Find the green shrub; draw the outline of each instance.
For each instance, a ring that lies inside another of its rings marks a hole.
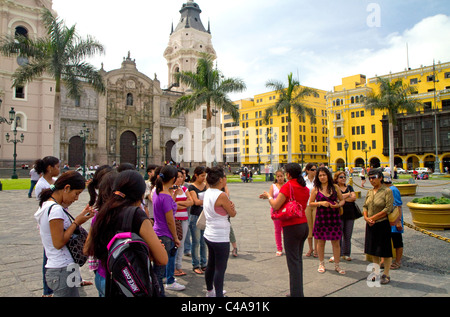
[[[425,197],[421,198],[415,198],[411,201],[414,203],[423,204],[432,204],[436,205],[441,204],[450,204],[450,199],[448,198],[443,197],[439,198],[433,197]]]

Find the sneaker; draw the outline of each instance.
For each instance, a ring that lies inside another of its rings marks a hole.
[[[166,284],[166,290],[181,291],[185,289],[185,286],[180,284],[176,282],[175,282],[171,284]]]
[[[216,297],[215,289],[214,288],[210,291],[206,291],[206,297]],[[226,290],[223,290],[223,295],[227,294],[226,293]]]

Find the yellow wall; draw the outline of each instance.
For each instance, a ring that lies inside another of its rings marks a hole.
[[[371,159],[378,159],[381,165],[385,166],[389,164],[389,159],[382,154],[383,147],[382,120],[383,111],[377,111],[372,115],[371,110],[366,110],[361,102],[351,102],[351,97],[366,95],[372,91],[378,93],[377,78],[365,79],[364,75],[355,75],[342,79],[342,84],[334,87],[334,91],[327,94],[327,104],[330,135],[330,163],[334,170],[339,166],[343,166],[345,159],[345,151],[343,145],[346,139],[350,145],[347,154],[349,167],[356,167],[358,159],[365,161],[365,154],[362,150],[362,144],[364,140],[371,149],[366,155],[370,166]],[[436,83],[437,100],[438,108],[441,109],[441,100],[450,99],[450,80],[449,76],[450,70],[450,63],[438,63],[433,71],[433,65],[380,76],[394,80],[402,79],[403,83],[411,86],[417,89],[418,93],[412,96],[423,103],[430,102],[434,109],[434,92],[430,91]],[[434,157],[434,153],[426,153],[419,155],[414,155],[416,157],[413,168],[418,167],[423,167],[425,158],[430,155]],[[406,164],[408,157],[413,155],[407,157],[401,157],[403,164],[402,168],[406,169],[411,167]],[[438,83],[426,79],[435,72]],[[352,126],[356,130],[359,125],[361,134],[352,134]],[[360,143],[360,149],[353,150],[353,142]],[[440,161],[446,156],[450,156],[450,152],[439,155]],[[352,113],[360,112],[360,117],[352,117]],[[341,136],[337,135],[337,127],[341,127]],[[338,143],[342,143],[342,150],[338,150]],[[361,126],[364,126],[365,134],[361,133]],[[375,125],[375,133],[372,132],[372,125]],[[361,111],[365,113],[361,118]],[[372,147],[375,141],[375,149]],[[340,104],[336,104],[338,99]],[[337,119],[340,114],[341,118]]]
[[[287,117],[287,113],[274,114],[267,125],[264,121],[264,115],[267,108],[273,106],[276,102],[278,97],[275,91],[269,92],[255,95],[252,102],[240,102],[240,150],[242,164],[258,164],[258,161],[263,165],[268,163],[270,159],[270,143],[267,139],[267,133],[268,129],[272,128],[273,133],[268,136],[273,138],[272,149],[273,163],[287,163],[288,148]],[[304,163],[311,162],[327,162],[327,125],[325,91],[316,89],[318,94],[315,96],[310,96],[304,99],[306,106],[313,108],[316,112],[316,124],[311,124],[309,116],[300,122],[296,114],[291,113],[292,125],[291,123],[292,135],[292,153],[293,161],[301,163],[300,138],[302,136],[305,147],[303,154],[303,159]],[[257,152],[258,144],[260,151],[258,160],[258,152]]]

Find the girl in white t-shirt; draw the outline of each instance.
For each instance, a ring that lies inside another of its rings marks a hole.
[[[35,164],[35,168],[36,172],[42,175],[38,180],[35,187],[35,192],[36,198],[39,203],[40,200],[40,195],[43,190],[50,188],[51,185],[54,184],[60,172],[60,162],[58,158],[52,156],[48,156],[41,159],[36,160]],[[49,297],[53,296],[53,292],[48,286],[46,282],[45,275],[45,266],[47,262],[47,257],[44,248],[43,257],[43,293],[42,297]]]
[[[51,156],[47,156],[42,159],[38,159],[35,163],[35,169],[37,173],[42,175],[36,184],[35,190],[36,200],[41,201],[39,197],[41,192],[46,189],[50,188],[50,185],[54,184],[58,175],[59,177],[60,171],[60,162],[58,158]]]
[[[218,167],[206,168],[207,177],[206,180],[209,186],[205,193],[203,201],[203,210],[206,220],[206,227],[204,233],[204,237],[208,250],[208,258],[205,277],[207,292],[207,297],[223,297],[223,285],[226,268],[230,250],[230,223],[228,219],[236,215],[236,211],[233,204],[229,199],[227,194],[221,190],[226,186],[226,176],[222,168]]]
[[[79,268],[75,263],[66,245],[76,228],[91,218],[95,215],[94,210],[88,204],[84,209],[81,214],[76,217],[74,221],[71,221],[65,209],[78,199],[79,196],[85,188],[85,178],[76,171],[68,171],[61,176],[49,188],[42,191],[40,197],[39,209],[34,216],[38,223],[42,242],[44,247],[47,258],[45,277],[48,287],[52,289],[55,297],[79,297],[78,288],[81,282],[81,278]]]

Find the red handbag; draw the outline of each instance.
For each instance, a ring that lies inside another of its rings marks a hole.
[[[289,201],[285,204],[283,209],[275,211],[275,210],[272,211],[271,216],[272,220],[278,220],[285,221],[297,218],[301,218],[305,216],[302,205],[295,200],[294,198],[294,194],[293,189],[291,184],[289,184],[290,186],[290,196]]]

